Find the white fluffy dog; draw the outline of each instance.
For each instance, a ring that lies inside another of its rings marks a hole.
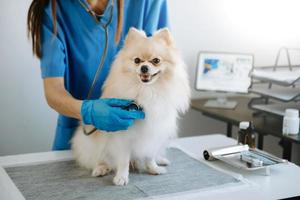
[[[158,31],[151,37],[147,37],[143,31],[131,28],[125,40],[124,46],[120,51],[113,64],[109,75],[104,85],[102,98],[113,98],[132,99],[142,106],[145,113],[145,119],[135,121],[135,124],[126,131],[121,131],[112,133],[108,133],[98,130],[89,136],[83,134],[82,128],[78,129],[72,141],[72,148],[76,159],[81,166],[92,170],[92,176],[104,176],[112,170],[116,173],[112,181],[116,185],[126,185],[128,182],[129,168],[130,162],[134,163],[136,168],[144,170],[151,174],[161,174],[166,172],[165,167],[161,166],[169,163],[167,159],[162,157],[164,148],[169,139],[176,136],[178,113],[185,113],[189,107],[190,97],[190,90],[183,60],[174,45],[172,37],[167,29],[162,29]]]

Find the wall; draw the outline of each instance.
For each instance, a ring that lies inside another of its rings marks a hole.
[[[225,0],[189,0],[185,1],[179,0],[168,0],[172,30],[176,41],[186,61],[191,79],[191,85],[193,85],[197,51],[202,50],[237,52],[246,52],[255,53],[255,65],[269,65],[273,64],[276,52],[280,46],[300,47],[300,28],[295,25],[300,17],[298,0]],[[0,33],[0,65],[1,69],[0,78],[1,82],[0,87],[1,94],[0,107],[0,156],[5,155],[50,150],[56,121],[56,113],[47,106],[43,94],[42,81],[40,77],[39,62],[31,55],[31,47],[26,37],[26,13],[31,0],[13,0],[9,1],[1,1],[0,11],[0,25],[3,29]],[[187,136],[206,133],[216,133],[225,131],[225,124],[205,117],[192,109],[180,122],[180,136]],[[279,155],[280,151],[276,144],[276,138],[272,143],[266,145],[270,150],[276,148]],[[193,98],[212,94],[201,93],[193,91]]]
[[[42,151],[48,151],[51,147],[55,127],[56,113],[49,109],[44,98],[38,60],[32,57],[31,46],[27,38],[26,31],[26,14],[31,0],[20,1],[16,0],[10,1],[1,1],[0,12],[0,24],[1,28],[0,37],[0,65],[1,69],[0,78],[1,82],[0,87],[1,94],[0,99],[0,108],[1,112],[0,117],[0,155],[16,154],[29,152]]]
[[[300,26],[297,26],[300,14],[297,10],[300,6],[300,2],[296,0],[213,0],[189,0],[185,1],[175,0],[169,1],[170,11],[170,16],[173,23],[171,28],[177,43],[184,57],[189,68],[191,83],[194,83],[194,77],[196,60],[198,51],[216,51],[253,53],[255,57],[255,66],[266,66],[274,64],[276,55],[279,48],[283,46],[290,47],[300,47]],[[184,136],[196,135],[200,133],[225,132],[225,124],[207,118],[203,116],[195,111],[191,110],[181,121],[181,135]],[[282,150],[278,145],[279,139],[269,136],[265,138],[264,149],[281,157]],[[293,145],[293,161],[300,165],[300,145]],[[193,98],[210,95],[212,93],[200,93],[193,90]],[[300,64],[300,53],[292,55],[294,64]],[[285,56],[280,60],[280,64],[286,63]]]

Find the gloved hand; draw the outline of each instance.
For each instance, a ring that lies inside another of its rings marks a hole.
[[[145,114],[141,111],[127,111],[121,108],[127,106],[134,101],[119,99],[115,99],[110,99],[85,100],[84,100],[81,107],[81,114],[84,124],[89,125],[94,125],[97,129],[106,131],[110,132],[111,131],[127,130],[129,126],[133,125],[135,119],[145,119]]]

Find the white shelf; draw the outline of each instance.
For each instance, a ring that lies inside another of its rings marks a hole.
[[[253,88],[250,88],[249,91],[260,95],[270,97],[278,100],[287,102],[290,101],[299,101],[300,99],[300,87],[273,87],[269,89],[267,85],[262,85],[258,84],[260,85],[253,85]]]
[[[275,71],[268,69],[259,69],[257,68],[252,71],[251,76],[253,79],[276,84],[284,86],[290,86],[298,82],[300,82],[300,69],[296,69],[291,71],[287,69],[278,69]]]
[[[286,109],[288,108],[299,109],[300,107],[300,102],[291,102],[287,103],[278,103],[266,104],[252,105],[252,108],[256,110],[262,111],[273,114],[281,116],[284,116],[285,112]]]

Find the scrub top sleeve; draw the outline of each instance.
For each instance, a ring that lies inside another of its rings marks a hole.
[[[169,27],[168,10],[167,5],[167,1],[165,0],[148,0],[146,4],[144,20],[144,26],[143,28],[147,35],[150,36],[156,31],[162,28]]]
[[[65,72],[66,66],[66,60],[65,49],[63,44],[56,34],[53,33],[53,26],[49,16],[48,16],[46,12],[43,21],[41,33],[41,50],[42,56],[40,65],[41,67],[41,72],[42,78],[51,77],[63,77]],[[59,27],[57,24],[58,33],[59,35]]]

